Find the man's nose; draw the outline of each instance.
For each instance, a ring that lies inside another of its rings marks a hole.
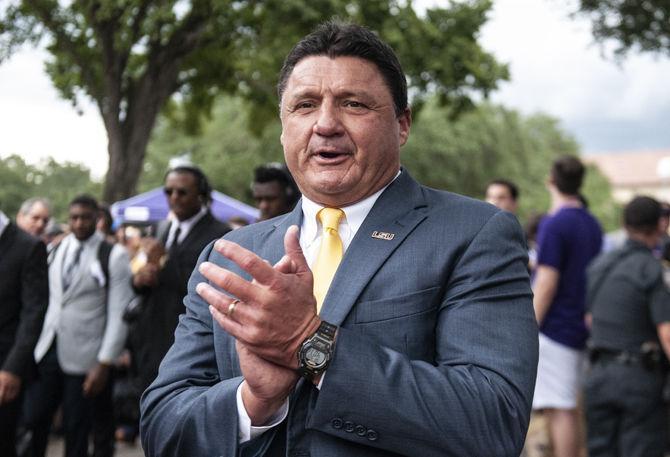
[[[318,117],[313,128],[314,133],[324,136],[331,136],[336,135],[342,132],[343,128],[338,107],[330,103],[323,103],[320,108]]]

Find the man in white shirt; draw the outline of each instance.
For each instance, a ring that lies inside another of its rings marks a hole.
[[[131,277],[127,253],[122,246],[106,244],[101,234],[95,231],[99,205],[91,196],[81,195],[72,200],[69,206],[69,222],[71,233],[61,242],[52,255],[49,267],[49,302],[44,324],[33,355],[38,365],[38,379],[29,387],[26,397],[26,426],[33,431],[33,455],[45,455],[50,427],[55,410],[62,401],[66,452],[67,457],[86,457],[88,453],[88,440],[91,424],[97,420],[96,413],[102,413],[103,407],[111,401],[111,384],[109,378],[111,366],[124,347],[127,329],[121,318],[124,309],[134,296],[131,286]]]
[[[304,197],[289,215],[236,230],[204,251],[190,282],[185,312],[155,383],[144,394],[142,405],[142,441],[147,456],[371,456],[519,455],[527,427],[537,360],[537,328],[534,320],[522,233],[514,216],[478,201],[420,186],[400,165],[400,148],[408,139],[411,121],[405,76],[392,49],[366,28],[328,22],[300,41],[285,60],[278,86],[284,157]]]

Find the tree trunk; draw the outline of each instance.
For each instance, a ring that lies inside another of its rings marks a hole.
[[[115,56],[111,44],[105,48],[111,50],[106,63],[108,79],[105,84],[107,96],[107,100],[98,100],[108,135],[109,168],[106,176],[102,200],[110,204],[134,195],[142,170],[147,146],[159,112],[173,93],[179,88],[177,83],[179,70],[184,57],[197,48],[208,17],[207,10],[185,19],[182,28],[176,31],[167,45],[158,47],[149,52],[145,73],[136,80],[130,80],[125,85],[121,83],[123,65],[119,61],[120,56]],[[126,108],[125,115],[121,113],[124,100]]]
[[[181,59],[173,59],[167,62],[154,62],[139,81],[134,89],[127,90],[135,96],[125,95],[128,104],[127,113],[123,121],[119,121],[119,113],[104,120],[108,135],[109,168],[106,176],[103,194],[103,201],[111,203],[127,198],[135,194],[137,186],[142,170],[147,146],[154,126],[161,109],[174,91]]]
[[[136,193],[137,184],[142,171],[142,167],[146,151],[146,147],[151,133],[151,129],[142,130],[136,129],[127,133],[120,129],[114,132],[108,131],[109,142],[108,147],[109,158],[108,169],[105,179],[102,201],[110,204],[129,197]],[[131,136],[136,141],[131,141]]]

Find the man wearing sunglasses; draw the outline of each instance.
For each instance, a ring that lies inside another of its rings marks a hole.
[[[178,316],[184,312],[183,298],[187,293],[187,282],[200,253],[209,242],[222,236],[230,230],[228,226],[214,218],[209,210],[211,188],[205,175],[199,168],[192,166],[181,166],[170,169],[165,177],[164,191],[171,213],[170,219],[160,223],[157,232],[157,237],[167,251],[167,259],[162,266],[148,262],[133,275],[133,284],[137,292],[144,296],[144,308],[131,327],[131,343],[142,389],[146,388],[155,377],[161,360],[174,340],[173,334],[177,324]]]

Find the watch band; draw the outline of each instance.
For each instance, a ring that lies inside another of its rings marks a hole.
[[[337,328],[337,326],[329,323],[325,321],[321,321],[321,323],[315,334],[320,334],[330,340],[334,342],[335,335]]]

